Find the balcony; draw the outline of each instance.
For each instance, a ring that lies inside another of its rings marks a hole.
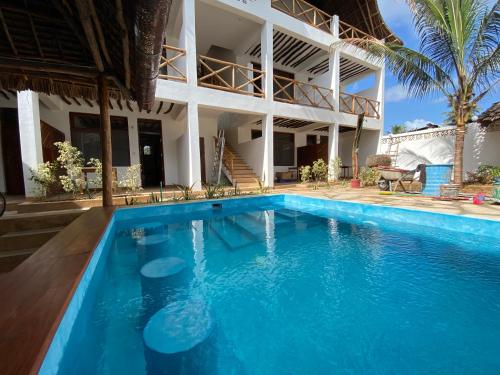
[[[358,115],[363,114],[367,117],[380,118],[380,102],[375,100],[363,97],[356,95],[344,93],[340,93],[339,99],[340,103],[340,112],[348,113]]]
[[[375,40],[376,38],[369,34],[347,23],[340,20],[339,21],[339,38],[342,39],[356,39]]]
[[[171,80],[183,82],[186,82],[185,63],[186,50],[184,49],[166,45],[163,45],[162,54],[160,59],[159,72],[159,78],[167,80]]]
[[[201,86],[240,94],[260,97],[264,97],[264,93],[261,87],[261,83],[265,75],[264,71],[248,67],[234,63],[220,60],[205,56],[199,56],[198,60],[199,64],[198,79],[198,85]]]
[[[290,78],[274,75],[273,79],[274,83],[274,100],[292,104],[296,104],[332,110],[334,110],[333,101],[333,90],[312,84],[299,81]]]
[[[331,16],[327,13],[319,9],[303,0],[272,0],[271,4],[273,8],[285,13],[310,25],[326,32],[331,33]]]

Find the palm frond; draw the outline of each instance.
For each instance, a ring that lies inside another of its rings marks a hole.
[[[407,88],[408,94],[419,97],[438,92],[448,96],[454,91],[454,84],[449,74],[445,71],[436,63],[421,53],[406,47],[396,44],[386,43],[377,40],[359,39],[345,39],[339,43],[356,46],[365,49],[370,57],[375,60],[381,62],[385,60],[388,68],[398,79],[401,84]]]
[[[498,48],[500,37],[500,2],[497,2],[489,12],[485,6],[483,10],[483,14],[478,27],[475,38],[470,47],[470,52],[468,60],[468,64],[471,66],[478,66],[480,60],[484,60],[484,56],[489,56]]]

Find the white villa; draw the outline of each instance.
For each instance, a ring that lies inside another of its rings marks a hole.
[[[159,78],[156,84],[156,103],[151,111],[140,111],[135,102],[110,99],[112,133],[112,159],[119,178],[128,166],[140,163],[142,167],[142,182],[144,186],[156,187],[160,184],[193,186],[198,191],[205,182],[215,182],[218,173],[213,173],[217,158],[217,137],[224,136],[225,144],[222,154],[224,179],[240,185],[251,184],[258,178],[271,187],[284,176],[296,175],[296,168],[320,157],[330,160],[339,156],[345,166],[351,165],[351,148],[358,115],[365,114],[360,150],[360,162],[364,163],[367,155],[376,153],[383,133],[384,115],[384,64],[368,59],[364,51],[339,41],[353,36],[391,40],[397,40],[383,23],[375,0],[366,0],[354,2],[317,0],[310,3],[300,0],[173,0],[167,24]],[[67,139],[82,151],[85,158],[100,157],[99,108],[97,102],[75,97],[39,94],[29,91],[0,90],[0,190],[13,195],[33,195],[29,169],[54,158],[53,142]],[[357,82],[364,82],[364,88],[359,91]]]

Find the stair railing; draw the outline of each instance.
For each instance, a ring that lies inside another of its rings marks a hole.
[[[218,133],[218,137],[214,137],[215,145],[215,153],[214,157],[212,173],[212,177],[216,180],[218,185],[220,183],[221,171],[223,161],[225,145],[225,140],[224,131],[222,128]]]

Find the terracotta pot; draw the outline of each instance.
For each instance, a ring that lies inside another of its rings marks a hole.
[[[362,187],[360,185],[360,179],[351,179],[351,188],[358,188]]]

